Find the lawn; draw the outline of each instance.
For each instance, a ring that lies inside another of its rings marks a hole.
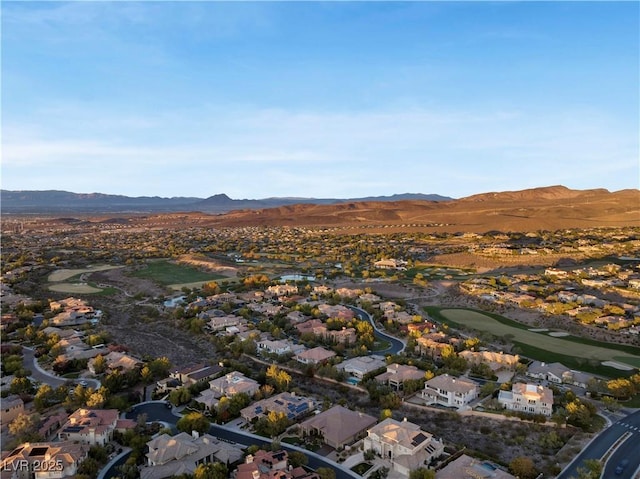
[[[104,290],[91,286],[86,283],[56,283],[49,285],[48,289],[52,291],[74,294],[85,294],[100,293]]]
[[[133,273],[133,276],[154,281],[164,285],[183,284],[212,281],[227,278],[221,275],[209,272],[205,272],[195,268],[185,265],[179,265],[167,260],[161,260],[148,262],[145,268]]]
[[[48,278],[48,282],[55,282],[68,281],[73,278],[82,274],[87,273],[102,271],[119,268],[123,266],[104,265],[100,265],[82,269],[63,269],[57,270],[51,273]]]
[[[373,467],[373,464],[365,462],[362,462],[352,467],[351,470],[358,474],[362,476],[370,469]]]
[[[616,361],[640,368],[640,349],[628,346],[601,343],[596,341],[571,336],[559,338],[550,336],[545,332],[537,332],[529,331],[525,326],[494,314],[489,315],[476,311],[465,309],[450,309],[428,308],[429,313],[445,321],[480,331],[485,331],[495,336],[502,337],[509,335],[513,343],[520,346],[523,355],[536,359],[551,362],[558,361],[569,367],[575,367],[585,371],[585,365],[595,366],[604,361]],[[606,368],[608,375],[617,370],[610,368]],[[622,375],[619,370],[617,375]]]

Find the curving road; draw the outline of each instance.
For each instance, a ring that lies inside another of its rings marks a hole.
[[[393,336],[388,335],[378,328],[370,314],[363,309],[347,305],[360,319],[369,321],[374,329],[374,335],[378,338],[391,343],[390,347],[384,350],[371,352],[372,355],[399,354],[405,349],[406,343],[402,340]]]
[[[162,401],[155,402],[143,403],[133,407],[131,411],[126,414],[127,418],[136,420],[139,414],[146,414],[148,421],[153,421],[167,423],[173,428],[179,418],[173,414],[172,409],[168,408],[166,402]],[[293,445],[282,443],[281,447],[286,450],[291,451],[298,451],[304,453],[308,458],[308,467],[316,470],[320,467],[332,468],[336,474],[336,479],[361,479],[361,476],[346,468],[322,456],[315,453]],[[209,433],[214,436],[222,440],[240,444],[247,447],[255,444],[260,446],[271,443],[271,440],[257,435],[227,428],[223,426],[212,424]],[[109,479],[117,476],[117,472],[113,466],[112,470],[106,471],[103,477]]]
[[[632,479],[640,466],[640,411],[635,412],[617,421],[594,438],[589,444],[565,469],[558,477],[558,479],[569,479],[578,477],[578,468],[583,467],[584,460],[591,459],[601,460],[610,449],[622,438],[625,433],[630,433],[629,437],[618,445],[605,464],[603,478],[609,478]],[[615,467],[624,459],[629,459],[629,464],[620,475],[615,475]]]
[[[101,387],[101,382],[96,379],[85,378],[73,379],[67,379],[53,374],[45,370],[38,364],[34,349],[23,346],[22,350],[23,354],[23,364],[24,368],[30,370],[32,378],[41,383],[45,383],[49,385],[54,389],[66,383],[78,384],[82,381],[86,382],[87,387],[92,387],[95,391]]]

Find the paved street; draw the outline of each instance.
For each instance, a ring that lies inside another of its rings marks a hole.
[[[34,350],[23,346],[23,363],[24,367],[32,372],[31,377],[39,382],[48,384],[52,387],[55,388],[67,382],[67,380],[51,374],[43,370],[37,363]]]
[[[73,382],[74,384],[78,384],[82,381],[86,383],[86,387],[91,387],[98,390],[101,386],[100,380],[89,378],[68,379],[57,376],[52,373],[45,370],[39,365],[33,349],[23,346],[23,367],[31,371],[31,377],[37,381],[48,384],[52,387],[55,388],[68,382]]]
[[[126,417],[135,420],[139,414],[146,414],[148,421],[158,421],[174,425],[179,418],[173,414],[172,409],[168,408],[165,402],[154,402],[135,406],[130,412],[126,414]],[[311,469],[316,469],[320,467],[327,467],[333,469],[336,474],[336,479],[359,479],[360,476],[346,468],[324,457],[293,445],[282,443],[282,448],[290,451],[294,450],[302,452],[306,454],[309,460],[308,465]],[[269,444],[271,441],[265,438],[253,434],[230,429],[223,426],[212,424],[210,430],[210,434],[223,440],[240,444],[244,446]],[[105,475],[105,478],[110,478],[112,475]]]
[[[632,435],[620,445],[608,460],[603,477],[608,478],[614,478],[629,479],[633,478],[633,474],[640,465],[640,410],[615,422],[596,437],[564,471],[559,475],[557,479],[569,479],[577,476],[577,469],[583,466],[584,461],[588,459],[602,459],[609,449],[628,432]],[[627,458],[630,462],[621,475],[616,475],[614,471],[617,465],[623,458]]]

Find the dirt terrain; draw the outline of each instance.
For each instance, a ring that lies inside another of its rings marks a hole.
[[[145,298],[152,298],[165,295],[171,292],[148,280],[127,276],[126,269],[116,269],[93,273],[90,278],[97,283],[117,288],[118,293],[108,296],[95,296],[91,298],[92,305],[105,312],[104,324],[116,343],[126,346],[141,357],[147,356],[156,357],[160,355],[167,356],[175,366],[182,366],[214,358],[211,344],[203,337],[198,337],[180,327],[172,315],[172,310],[166,309],[157,302],[152,303],[147,299],[133,302],[132,297],[139,295]],[[150,311],[154,309],[158,311],[157,315]]]
[[[547,230],[552,231],[568,228],[591,228],[625,226],[640,226],[640,190],[633,189],[611,192],[603,189],[583,190],[571,190],[562,185],[511,192],[486,193],[451,201],[433,201],[413,200],[380,202],[366,201],[336,204],[298,204],[274,208],[237,210],[222,214],[210,214],[190,211],[179,213],[134,214],[118,213],[117,217],[100,214],[76,214],[74,218],[36,217],[20,222],[17,227],[26,230],[42,228],[67,228],[71,225],[78,225],[102,227],[117,225],[130,231],[142,231],[198,227],[305,226],[336,227],[336,234],[415,232],[461,232],[514,231],[523,232]]]
[[[404,231],[418,230],[451,232],[520,231],[556,230],[566,228],[584,228],[640,225],[640,190],[624,190],[612,193],[602,189],[578,191],[559,186],[513,192],[487,193],[457,200],[444,202],[420,201],[374,202],[364,202],[329,205],[302,204],[269,209],[236,211],[217,216],[213,221],[217,226],[338,225],[355,227],[366,226],[368,232],[375,232],[375,225],[394,225]],[[393,232],[387,228],[384,232]]]

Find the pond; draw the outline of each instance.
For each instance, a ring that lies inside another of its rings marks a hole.
[[[284,275],[280,277],[280,281],[315,281],[315,276],[309,276],[298,274],[287,274],[289,275]]]
[[[164,303],[163,303],[165,307],[175,307],[182,302],[183,302],[186,297],[187,296],[182,295],[182,296],[175,297],[164,301]]]

